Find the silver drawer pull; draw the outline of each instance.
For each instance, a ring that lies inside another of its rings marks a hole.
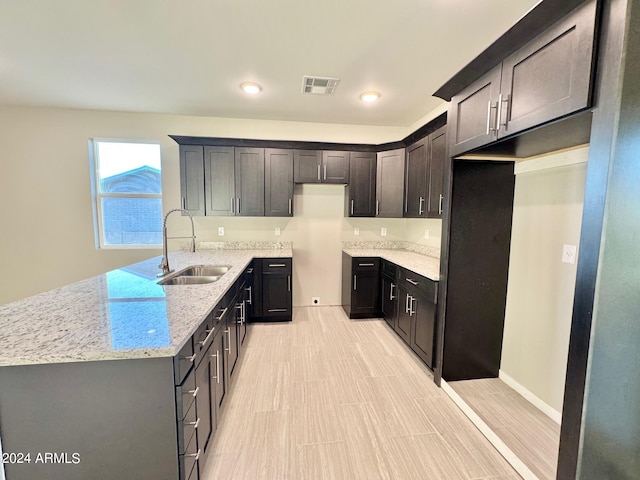
[[[197,453],[193,454],[185,454],[185,457],[195,457],[196,462],[199,459],[201,453],[201,449],[198,449]]]
[[[285,312],[288,310],[286,309],[269,309],[268,312]]]
[[[359,266],[362,267],[372,267],[376,265],[373,263],[360,263]]]
[[[419,283],[411,279],[407,278],[406,277],[406,281],[410,283],[415,286],[419,285],[417,284]]]
[[[394,300],[393,290],[396,286],[395,284],[391,283],[390,286],[390,300]]]
[[[252,303],[252,286],[245,288],[249,295],[247,301],[247,303],[251,305]]]
[[[278,267],[279,268],[286,267],[286,264],[268,264],[269,268],[274,268]]]
[[[212,334],[214,333],[215,329],[212,328],[211,330],[205,330],[206,333],[207,331],[207,335],[203,341],[197,342],[201,345],[204,346],[209,340]]]
[[[190,422],[186,424],[194,426],[194,429],[197,429],[199,425],[200,421],[200,420],[199,416],[195,422]]]
[[[184,357],[184,359],[192,363],[194,362],[197,355],[195,354],[192,355],[187,357]]]
[[[219,350],[217,350],[215,355],[210,355],[211,358],[215,357],[216,359],[216,375],[211,379],[215,379],[219,385],[220,381],[219,374]]]
[[[186,393],[192,394],[193,397],[196,398],[198,394],[199,390],[199,387],[198,387],[194,390],[190,390]]]
[[[218,321],[222,319],[226,313],[228,309],[228,307],[225,307],[222,311],[219,317],[216,318],[217,321],[218,319]]]

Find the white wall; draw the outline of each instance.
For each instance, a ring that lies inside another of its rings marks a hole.
[[[516,165],[516,180],[509,274],[501,370],[557,412],[561,412],[562,408],[576,272],[576,265],[561,263],[563,244],[579,244],[588,151],[587,146],[579,149],[558,153]]]
[[[88,140],[93,137],[156,140],[161,144],[165,211],[180,205],[178,146],[168,135],[180,135],[317,141],[378,144],[402,139],[408,133],[405,128],[269,121],[53,109],[0,107],[0,203],[3,207],[0,211],[0,304],[24,297],[160,254],[159,250],[99,250],[95,248],[88,153]],[[321,185],[296,187],[295,198],[296,217],[292,218],[195,218],[197,240],[278,240],[294,242],[297,286],[295,304],[309,303],[311,294],[321,297],[322,303],[339,304],[339,245],[342,239],[350,240],[351,225],[360,225],[361,235],[355,239],[379,239],[379,219],[343,219],[344,186]],[[388,229],[388,239],[403,239],[407,220],[391,220],[383,222]],[[172,234],[187,233],[189,223],[177,215],[169,219]],[[330,281],[318,276],[319,269],[336,274]],[[217,237],[217,226],[225,226],[228,234],[223,238]],[[283,229],[280,238],[273,235],[276,225]]]

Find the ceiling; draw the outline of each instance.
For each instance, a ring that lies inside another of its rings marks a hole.
[[[0,0],[0,105],[20,105],[243,118],[393,126],[410,126],[442,103],[431,94],[522,17],[539,0],[225,0],[22,0],[18,1]],[[341,78],[334,96],[301,95],[303,74]],[[264,89],[258,97],[248,97],[238,86],[245,81],[258,82]],[[357,97],[366,90],[376,90],[383,96],[374,104],[365,104]]]

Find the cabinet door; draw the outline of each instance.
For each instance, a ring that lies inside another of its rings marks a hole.
[[[220,417],[219,412],[225,396],[227,383],[226,382],[224,370],[225,364],[225,355],[224,343],[226,336],[223,328],[214,338],[211,348],[210,354],[211,370],[211,385],[212,410],[213,424],[217,427],[220,421]]]
[[[229,307],[232,309],[227,318],[226,327],[223,333],[224,333],[226,338],[223,339],[225,352],[225,370],[224,372],[227,379],[226,387],[229,387],[231,378],[233,374],[238,356],[237,339],[238,338],[237,331],[237,311],[235,307],[235,302]]]
[[[211,391],[211,380],[212,374],[210,366],[210,353],[212,349],[211,344],[205,353],[202,360],[196,367],[195,373],[196,377],[196,414],[199,422],[196,431],[198,444],[198,448],[203,454],[209,441],[213,428],[211,406],[212,402]]]
[[[244,342],[246,335],[246,301],[247,297],[244,285],[241,289],[243,290],[239,291],[237,301],[235,307],[237,311],[236,313],[237,335],[238,355],[240,356],[241,351],[241,347]]]
[[[377,315],[379,311],[379,272],[377,271],[354,271],[352,275],[352,293],[351,312],[355,314],[367,314],[373,316]]]
[[[443,192],[444,172],[446,156],[446,126],[429,135],[429,151],[430,155],[429,166],[429,196],[427,216],[431,218],[441,218],[443,205]]]
[[[503,62],[502,77],[499,137],[504,137],[547,122],[586,108],[590,106],[596,7],[596,2],[588,2],[544,32],[508,58]]]
[[[405,162],[405,148],[395,150],[377,153],[376,194],[376,216],[387,218],[401,218],[403,214]]]
[[[348,189],[349,193],[348,204],[348,216],[355,217],[374,217],[376,212],[375,193],[376,187],[375,183],[376,179],[376,154],[369,152],[351,152],[349,162],[349,182]]]
[[[400,283],[398,290],[397,321],[395,325],[395,332],[408,344],[410,345],[412,317],[410,313],[410,308],[411,296],[405,288]]]
[[[264,216],[264,205],[265,199],[264,195],[265,175],[265,166],[264,149],[260,148],[235,148],[235,182],[236,204],[236,215],[247,216]]]
[[[349,152],[343,151],[322,151],[322,170],[321,174],[322,182],[326,183],[345,184],[349,184]]]
[[[206,204],[206,215],[211,216],[230,216],[235,215],[235,174],[234,147],[204,147],[204,157]]]
[[[410,309],[412,313],[413,321],[413,327],[410,345],[414,351],[426,364],[429,368],[433,368],[433,353],[435,326],[436,309],[434,304],[422,296],[415,296],[411,298]]]
[[[322,157],[322,151],[316,150],[294,150],[294,183],[321,183]]]
[[[428,163],[428,138],[424,138],[407,147],[406,152],[405,206],[404,217],[426,217],[427,207]]]
[[[450,104],[448,121],[451,125],[451,136],[449,140],[451,156],[456,156],[487,144],[497,139],[495,125],[500,91],[501,73],[501,64],[500,64],[453,97]]]
[[[381,309],[383,317],[391,327],[395,329],[397,300],[397,286],[394,280],[390,277],[383,275],[381,280],[382,284],[381,291]]]
[[[203,158],[203,146],[194,146],[182,145],[179,147],[180,163],[181,208],[191,212],[191,215],[205,215],[205,180]]]
[[[293,173],[294,169],[293,156],[293,150],[279,149],[265,149],[265,216],[278,216],[282,217],[293,216]]]
[[[262,280],[262,293],[263,313],[265,317],[290,317],[292,312],[291,279],[290,273],[263,273]]]

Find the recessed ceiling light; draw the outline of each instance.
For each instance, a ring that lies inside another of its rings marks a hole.
[[[360,95],[360,99],[365,102],[369,103],[377,101],[380,97],[380,93],[372,91],[368,91],[370,92],[365,92]]]
[[[245,82],[240,85],[241,89],[246,93],[251,95],[255,95],[259,93],[262,89],[262,88],[259,84],[250,82]]]

